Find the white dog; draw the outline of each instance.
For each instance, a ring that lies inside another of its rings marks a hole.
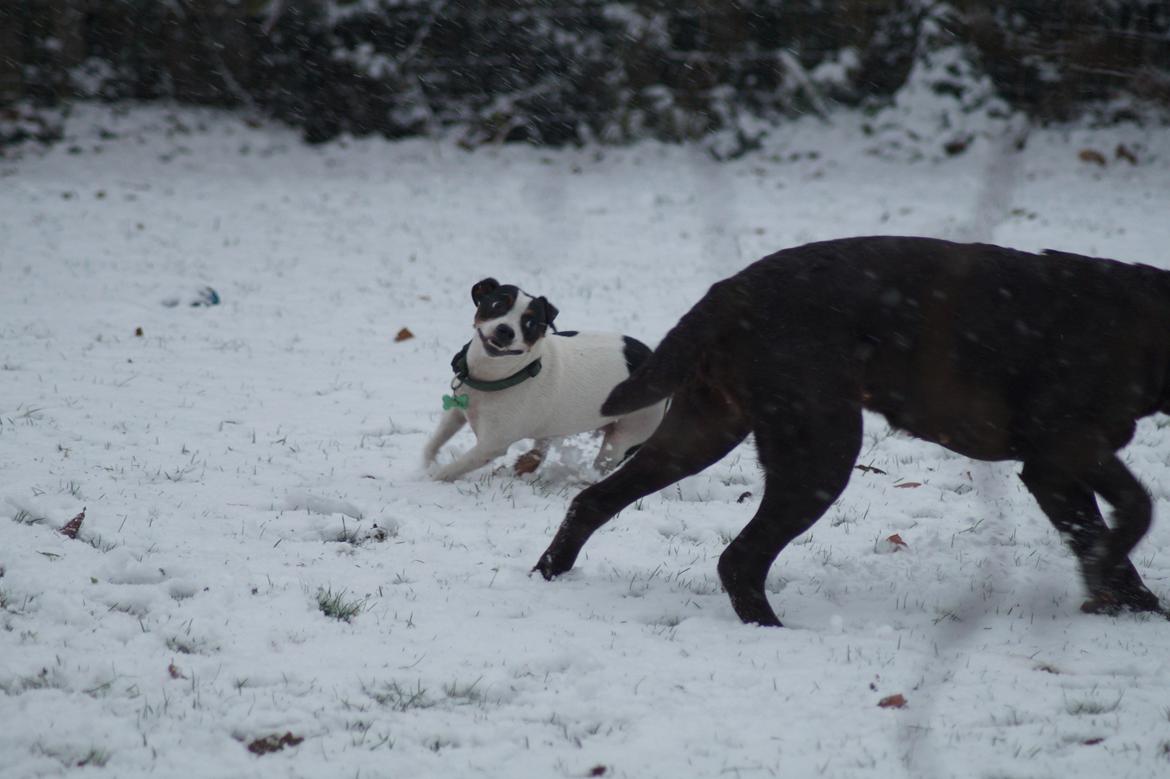
[[[490,462],[518,440],[535,439],[536,445],[515,464],[516,473],[530,473],[541,463],[553,439],[600,429],[605,436],[594,466],[603,473],[622,461],[653,433],[664,415],[666,400],[621,417],[602,417],[600,407],[614,386],[627,378],[652,352],[647,346],[628,336],[606,333],[547,332],[558,312],[544,297],[532,297],[513,285],[502,285],[490,277],[475,284],[470,293],[477,308],[474,321],[475,336],[453,359],[452,395],[443,398],[445,412],[424,450],[424,461],[435,479],[450,481]],[[477,439],[474,447],[441,468],[434,465],[438,450],[468,421]]]

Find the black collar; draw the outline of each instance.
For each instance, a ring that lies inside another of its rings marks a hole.
[[[490,381],[475,379],[470,376],[467,360],[467,354],[471,344],[470,340],[453,358],[451,364],[455,374],[454,389],[464,385],[480,391],[491,392],[503,390],[517,385],[539,374],[542,367],[540,357],[515,373],[500,380]]]

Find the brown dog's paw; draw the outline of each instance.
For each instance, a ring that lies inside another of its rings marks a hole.
[[[1102,595],[1091,598],[1085,601],[1081,606],[1081,612],[1088,614],[1115,616],[1121,612],[1122,606],[1115,598],[1107,595]]]
[[[566,572],[572,567],[571,564],[567,565],[557,561],[551,553],[546,551],[541,557],[537,564],[533,568],[531,572],[539,572],[546,581],[550,581],[559,575]]]
[[[1081,607],[1081,611],[1088,614],[1100,614],[1114,616],[1126,611],[1137,613],[1154,613],[1159,614],[1170,619],[1170,610],[1165,609],[1156,596],[1148,590],[1143,587],[1139,590],[1125,591],[1117,593],[1112,592],[1100,593],[1085,601]]]
[[[1123,608],[1138,612],[1145,612],[1166,613],[1157,596],[1140,583],[1138,587],[1124,590],[1121,595],[1121,601]]]
[[[514,472],[517,476],[524,475],[534,472],[540,465],[544,459],[544,455],[540,450],[532,449],[519,457],[513,467]]]
[[[1085,575],[1086,584],[1089,591],[1089,599],[1082,605],[1081,610],[1086,613],[1115,615],[1123,611],[1160,613],[1164,615],[1168,613],[1156,595],[1145,585],[1140,576],[1129,560],[1125,559],[1119,564],[1110,569],[1100,562],[1088,568]]]
[[[556,576],[550,555],[546,554],[542,555],[537,564],[531,570],[531,572],[539,572],[546,581],[550,581]]]

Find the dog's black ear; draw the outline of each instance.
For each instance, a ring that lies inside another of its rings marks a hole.
[[[471,288],[471,296],[474,304],[478,306],[483,298],[499,287],[499,283],[496,279],[489,277],[478,282]]]
[[[537,299],[544,304],[543,305],[545,311],[544,320],[546,325],[552,325],[559,312],[557,308],[543,297]]]

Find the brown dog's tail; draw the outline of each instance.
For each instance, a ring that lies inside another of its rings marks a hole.
[[[601,415],[612,417],[621,416],[655,404],[669,397],[690,374],[702,356],[718,339],[725,324],[721,315],[730,299],[737,295],[733,280],[729,279],[715,284],[701,300],[670,330],[647,360],[626,380],[616,386],[601,407]]]

